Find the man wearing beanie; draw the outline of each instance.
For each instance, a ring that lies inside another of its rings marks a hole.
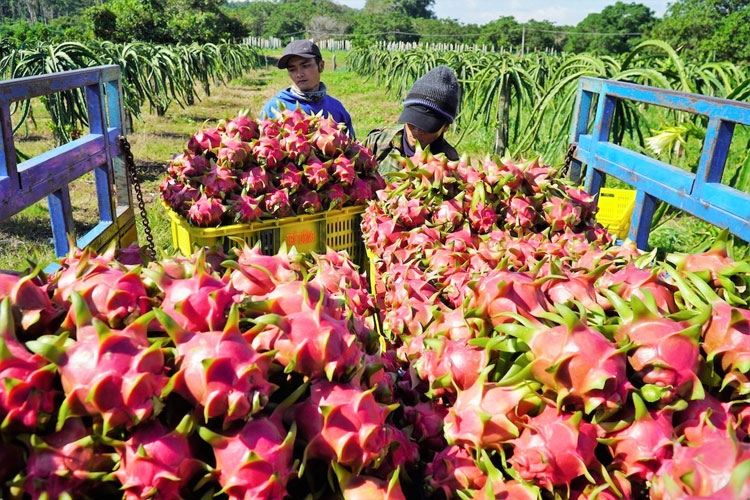
[[[329,116],[337,122],[345,125],[349,136],[354,140],[355,134],[350,115],[341,102],[328,94],[326,85],[321,81],[321,74],[324,69],[324,62],[319,47],[310,40],[294,40],[286,46],[277,64],[278,68],[287,70],[292,86],[280,91],[266,103],[260,114],[260,118],[271,117],[275,116],[276,111],[285,108],[294,110],[298,106],[305,112],[309,114],[316,114],[322,111],[324,116]]]
[[[399,125],[382,127],[371,131],[363,144],[369,148],[378,161],[378,170],[382,174],[398,170],[400,166],[398,162],[392,155],[396,153],[401,156],[410,157],[414,155],[417,143],[424,149],[428,148],[432,154],[443,153],[450,160],[458,160],[458,153],[443,137],[444,132],[455,119],[459,101],[459,85],[455,74],[449,66],[441,65],[431,70],[413,84],[403,103],[403,110],[398,121]]]

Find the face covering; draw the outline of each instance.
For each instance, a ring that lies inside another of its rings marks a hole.
[[[303,100],[310,102],[318,102],[322,100],[326,95],[327,87],[323,82],[320,82],[318,90],[314,91],[302,91],[293,85],[290,88],[290,92],[297,97]]]

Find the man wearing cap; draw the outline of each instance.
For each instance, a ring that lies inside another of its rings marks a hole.
[[[323,111],[323,115],[328,115],[337,122],[345,125],[349,136],[354,140],[355,134],[350,115],[341,102],[327,94],[327,87],[321,80],[321,74],[324,69],[324,62],[319,47],[314,43],[308,40],[294,40],[286,46],[277,64],[278,68],[287,70],[292,86],[280,91],[266,103],[261,112],[259,117],[275,116],[275,111],[283,108],[294,109],[298,106],[305,112],[309,114],[316,114]]]
[[[363,144],[368,147],[378,161],[378,170],[382,175],[400,169],[399,161],[393,157],[393,153],[406,157],[414,156],[417,142],[425,149],[429,146],[430,152],[434,154],[443,153],[450,160],[459,160],[458,152],[442,137],[445,131],[455,118],[459,100],[459,85],[455,74],[449,66],[441,65],[431,70],[415,82],[409,91],[403,103],[404,108],[398,120],[399,125],[382,127],[371,131]]]

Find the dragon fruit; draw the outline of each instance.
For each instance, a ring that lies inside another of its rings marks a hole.
[[[312,151],[312,148],[307,136],[303,133],[298,132],[296,133],[290,133],[281,139],[280,144],[285,151],[289,159],[293,161],[304,161]]]
[[[203,187],[203,192],[207,197],[218,199],[234,191],[239,185],[234,171],[231,167],[223,163],[212,162],[210,168],[200,177],[200,183]]]
[[[343,127],[330,117],[322,117],[317,121],[315,129],[310,139],[317,149],[321,151],[323,155],[330,158],[345,150],[349,144],[350,140]]]
[[[19,430],[23,429],[34,430],[46,423],[56,408],[58,392],[54,390],[55,380],[54,365],[50,365],[44,358],[30,352],[18,341],[9,297],[4,297],[0,303],[0,381],[0,415],[1,421],[0,430],[11,429]]]
[[[110,247],[106,252],[100,255],[89,248],[79,252],[72,251],[60,261],[61,268],[48,279],[53,293],[53,300],[60,305],[69,303],[71,294],[78,293],[87,305],[89,313],[114,328],[121,327],[150,310],[151,300],[137,268],[129,270],[114,259],[114,247]],[[63,328],[71,328],[76,322],[74,315],[77,310],[68,308],[68,313],[63,323]]]
[[[186,416],[177,428],[169,428],[156,419],[138,426],[125,442],[118,444],[117,449],[120,459],[120,464],[114,474],[121,484],[125,500],[148,499],[178,500],[186,497],[186,492],[193,479],[207,466],[194,456],[193,447],[188,436],[190,432],[190,416]]]
[[[399,480],[399,470],[394,471],[384,479],[380,477],[363,474],[353,474],[344,468],[334,462],[332,465],[338,480],[338,484],[344,499],[351,500],[406,500],[406,499]]]
[[[539,415],[529,418],[524,424],[520,436],[512,441],[513,454],[508,460],[522,480],[532,482],[551,491],[554,487],[569,485],[576,477],[589,475],[589,469],[595,468],[597,461],[594,453],[597,443],[598,432],[596,426],[583,420],[583,412],[570,413],[560,412],[553,406],[547,406]]]
[[[71,295],[72,307],[76,309],[76,341],[69,342],[65,333],[51,342],[32,342],[29,346],[57,365],[65,395],[65,399],[60,407],[57,425],[61,427],[69,416],[91,416],[103,422],[103,433],[119,426],[132,427],[158,412],[159,408],[156,403],[167,386],[168,379],[166,372],[164,352],[158,343],[151,344],[147,337],[147,328],[153,317],[153,312],[146,313],[122,330],[111,330],[106,324],[90,315],[83,299],[76,292]]]
[[[302,166],[304,180],[311,188],[316,190],[321,189],[331,180],[331,175],[329,171],[331,161],[324,162],[316,156],[310,156]]]
[[[292,194],[297,192],[302,185],[303,179],[303,175],[302,171],[298,169],[296,165],[292,163],[288,163],[284,166],[277,182],[277,187],[281,189],[285,189]]]
[[[385,456],[390,440],[385,420],[394,407],[379,404],[374,398],[372,389],[366,391],[353,384],[330,382],[319,378],[310,385],[311,396],[295,406],[295,419],[298,430],[307,443],[305,450],[305,459],[317,458],[337,462],[340,466],[349,467],[357,475],[364,468],[375,464]]]
[[[199,155],[217,148],[221,142],[221,133],[217,128],[209,127],[204,123],[200,130],[199,130],[189,138],[187,145],[187,149],[193,153]]]
[[[266,135],[264,132],[253,144],[253,153],[261,164],[267,167],[269,170],[273,171],[284,161],[285,153],[278,139],[274,136]]]
[[[279,284],[297,281],[301,276],[301,269],[294,264],[294,257],[281,251],[274,255],[264,255],[258,245],[251,247],[245,244],[243,247],[234,249],[236,256],[232,261],[228,261],[228,265],[231,266],[230,279],[231,284],[234,289],[248,296],[263,298],[275,289]]]
[[[144,269],[143,274],[157,286],[162,293],[159,304],[162,310],[170,316],[184,329],[195,332],[221,330],[226,322],[226,314],[234,300],[237,292],[230,286],[228,277],[219,278],[211,272],[211,268],[206,263],[206,254],[204,250],[198,250],[195,261],[185,275],[173,277],[154,269]],[[156,321],[153,327],[158,329],[160,325]]]
[[[221,200],[217,198],[209,197],[204,193],[193,203],[190,206],[187,212],[187,219],[194,225],[200,227],[208,227],[218,225],[226,209]]]
[[[518,437],[524,416],[537,412],[543,403],[531,384],[521,384],[514,386],[507,386],[485,380],[484,375],[471,386],[458,392],[455,403],[449,410],[445,420],[444,434],[448,442],[471,450],[486,449],[501,449],[503,445]]]
[[[478,467],[475,459],[467,449],[454,445],[446,448],[435,454],[434,458],[427,465],[425,471],[429,490],[433,492],[441,491],[446,498],[454,498],[455,492],[468,489],[479,490],[484,486],[487,480],[487,474]]]
[[[218,476],[218,481],[222,488],[220,492],[224,494],[231,500],[237,500],[250,498],[271,500],[286,497],[287,483],[297,474],[293,467],[293,446],[297,430],[293,423],[289,432],[275,415],[271,417],[259,417],[251,418],[238,429],[227,434],[218,434],[205,427],[199,429],[200,436],[211,445],[216,462],[215,471]]]
[[[234,213],[234,221],[238,223],[251,223],[257,221],[262,217],[263,213],[260,207],[261,205],[262,197],[254,197],[244,193],[228,198],[228,203],[229,213]]]
[[[32,499],[59,498],[75,498],[91,488],[94,481],[103,479],[108,465],[102,453],[95,449],[95,438],[80,418],[73,418],[66,421],[60,430],[46,435],[32,434],[29,438],[29,453],[26,462],[26,474],[23,481],[23,489]]]
[[[228,121],[224,124],[223,129],[224,134],[228,137],[238,139],[245,142],[250,142],[259,137],[260,133],[260,128],[258,122],[250,118],[246,112],[240,112],[239,114]],[[220,131],[222,127],[218,127]]]
[[[271,187],[271,179],[266,169],[260,166],[254,166],[246,170],[243,170],[239,175],[239,180],[244,189],[246,189],[249,194],[256,196],[264,193]]]
[[[267,380],[272,353],[258,354],[241,334],[238,324],[239,318],[237,306],[231,308],[224,330],[195,333],[181,329],[170,317],[158,310],[154,311],[176,346],[178,369],[173,379],[175,391],[201,408],[205,421],[222,416],[224,428],[236,420],[244,420],[261,409],[267,403],[269,395],[275,390],[275,386]]]
[[[211,162],[204,156],[189,151],[185,151],[175,155],[170,161],[167,167],[167,174],[176,180],[184,183],[192,178],[199,177],[211,168]]]
[[[12,318],[15,322],[16,334],[32,338],[40,334],[56,330],[58,324],[62,319],[65,309],[50,299],[49,286],[38,276],[41,270],[37,268],[28,273],[12,273],[6,272],[0,273],[0,301],[8,297],[10,303]]]
[[[265,212],[269,213],[278,218],[288,217],[294,215],[294,210],[291,203],[289,192],[285,189],[271,189],[266,194],[262,204]]]

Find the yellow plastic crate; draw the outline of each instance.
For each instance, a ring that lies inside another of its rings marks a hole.
[[[362,268],[365,262],[365,254],[360,225],[365,206],[360,205],[319,213],[261,221],[249,224],[237,224],[208,228],[193,227],[182,217],[165,205],[165,209],[170,219],[172,236],[174,247],[186,256],[192,255],[198,247],[220,246],[226,250],[238,245],[238,240],[252,246],[260,243],[261,252],[270,255],[277,253],[283,242],[289,250],[294,246],[299,253],[325,253],[327,246],[337,251],[346,251],[353,262]]]
[[[635,204],[636,191],[628,189],[601,188],[599,193],[598,204],[599,209],[595,219],[601,224],[613,235],[620,239],[626,239],[629,231],[632,212]]]

